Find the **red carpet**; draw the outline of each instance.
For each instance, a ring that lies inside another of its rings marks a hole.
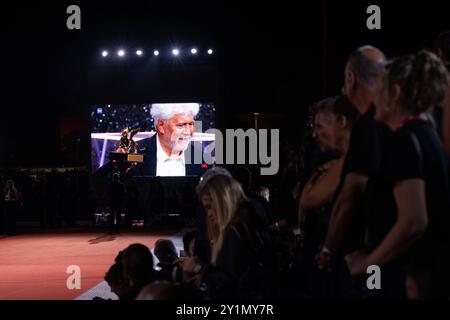
[[[19,235],[12,237],[0,237],[0,300],[23,299],[33,299],[46,300],[50,299],[65,300],[73,299],[102,281],[106,271],[113,263],[115,257],[119,251],[125,248],[130,244],[138,242],[153,248],[155,241],[173,235],[175,231],[149,232],[126,232],[116,236],[111,236],[100,232],[64,231],[25,235]],[[81,270],[81,289],[69,290],[66,285],[67,278],[71,275],[66,273],[67,267],[71,265],[78,265]]]

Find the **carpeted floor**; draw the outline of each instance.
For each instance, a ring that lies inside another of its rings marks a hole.
[[[133,243],[141,243],[153,248],[155,241],[161,238],[170,238],[175,234],[175,230],[169,230],[148,232],[141,230],[133,232],[124,232],[114,237],[100,232],[68,230],[62,230],[49,233],[39,233],[9,237],[0,237],[0,300],[23,299],[54,300],[70,300],[79,297],[102,282],[105,273],[112,264],[118,252]],[[66,273],[67,268],[72,265],[79,266],[81,273],[81,289],[68,289],[66,283],[70,274]]]

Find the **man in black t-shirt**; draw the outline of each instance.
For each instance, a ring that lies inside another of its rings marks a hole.
[[[375,120],[375,107],[371,106],[369,110],[357,120],[353,128],[348,152],[346,156],[340,182],[334,197],[333,202],[335,203],[342,190],[347,173],[357,173],[366,176],[372,176],[378,173],[380,168],[382,149],[381,143],[384,136],[391,130],[384,124]]]
[[[356,251],[346,257],[348,268],[353,276],[365,275],[368,266],[377,265],[382,275],[383,283],[380,290],[371,291],[371,296],[386,298],[400,298],[406,296],[412,298],[448,298],[450,261],[447,253],[450,243],[448,228],[450,224],[450,211],[448,158],[437,133],[427,121],[426,113],[435,106],[444,105],[450,83],[450,78],[441,61],[432,53],[423,50],[416,53],[399,57],[387,65],[384,80],[384,87],[377,101],[377,111],[376,118],[388,125],[394,131],[383,145],[387,148],[383,154],[381,174],[375,178],[371,177],[366,187],[369,198],[367,232],[367,248],[363,251]],[[374,187],[374,180],[380,180]]]
[[[373,102],[380,89],[385,61],[385,56],[380,50],[370,46],[365,46],[357,49],[350,55],[345,70],[345,81],[344,90],[349,100],[359,113],[360,117],[354,125],[352,129],[349,148],[345,161],[340,184],[334,197],[334,204],[330,224],[324,244],[317,258],[318,265],[321,270],[331,269],[331,257],[337,254],[340,264],[346,266],[342,256],[358,245],[354,239],[349,240],[349,234],[353,233],[350,226],[355,225],[355,220],[358,215],[363,194],[366,184],[370,176],[378,172],[381,154],[380,137],[385,127],[380,127],[374,118]]]

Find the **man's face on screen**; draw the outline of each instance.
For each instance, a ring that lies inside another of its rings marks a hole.
[[[195,124],[193,116],[189,115],[181,114],[176,114],[171,119],[164,121],[159,131],[162,133],[162,137],[163,142],[168,148],[172,150],[172,153],[184,151],[188,148],[189,144],[195,129],[194,124]]]

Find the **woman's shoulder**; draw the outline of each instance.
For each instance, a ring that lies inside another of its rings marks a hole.
[[[391,146],[391,151],[396,152],[394,151],[402,152],[402,147],[406,146],[410,147],[414,145],[414,141],[418,136],[422,135],[421,124],[418,125],[414,123],[414,124],[407,123],[400,128],[392,132],[390,136],[389,143],[390,148]]]
[[[417,120],[410,121],[397,130],[394,131],[390,137],[389,144],[390,152],[397,154],[410,153],[416,151],[419,147],[426,146],[439,145],[440,139],[436,131],[430,124],[425,121],[421,119],[415,119]]]

